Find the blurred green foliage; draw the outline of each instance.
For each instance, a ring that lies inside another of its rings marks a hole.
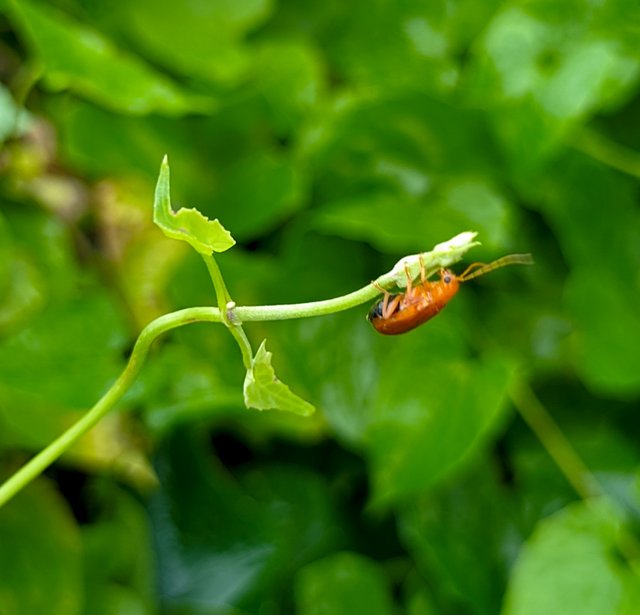
[[[6,477],[86,411],[114,381],[141,327],[165,311],[216,302],[203,263],[185,247],[164,237],[152,223],[153,188],[162,156],[170,154],[173,200],[221,221],[239,243],[218,259],[231,295],[239,305],[308,301],[346,294],[377,277],[407,253],[423,251],[463,230],[477,230],[483,245],[469,257],[484,261],[509,252],[533,252],[537,267],[498,272],[465,286],[442,316],[404,337],[382,338],[365,322],[365,307],[325,318],[246,325],[255,348],[267,336],[277,374],[319,409],[313,417],[249,411],[242,404],[243,366],[237,347],[223,327],[199,324],[176,331],[157,344],[141,377],[114,413],[40,479],[0,510],[0,614],[337,614],[349,612],[470,615],[583,613],[633,615],[639,608],[638,552],[640,439],[640,8],[635,0],[401,1],[195,0],[189,3],[2,0],[0,9],[0,476]],[[608,495],[608,502],[581,501],[515,411],[509,395],[516,383],[531,386]]]

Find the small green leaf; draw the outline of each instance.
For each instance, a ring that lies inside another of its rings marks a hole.
[[[181,208],[176,213],[171,209],[170,192],[170,172],[167,158],[165,155],[161,168],[155,192],[154,211],[154,221],[168,237],[188,242],[197,252],[208,255],[214,252],[224,252],[234,245],[235,241],[231,235],[217,219],[210,220],[194,208],[190,209]]]
[[[272,354],[266,350],[266,341],[264,339],[252,361],[252,366],[247,372],[244,383],[244,392],[245,404],[249,407],[260,410],[275,409],[286,411],[306,416],[310,415],[316,410],[311,404],[291,392],[288,386],[281,382],[276,376],[271,363]]]

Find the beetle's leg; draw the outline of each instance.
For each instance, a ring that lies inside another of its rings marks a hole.
[[[406,297],[409,302],[412,298],[413,292],[413,283],[412,278],[409,271],[408,266],[405,261],[404,266],[404,270],[407,282],[406,287]]]
[[[383,293],[383,297],[381,311],[381,317],[385,319],[390,317],[396,312],[406,294],[401,293],[393,295],[374,280],[370,283],[378,290]],[[408,272],[405,270],[407,277],[409,287],[407,292],[411,292],[411,280],[409,275],[408,277]]]
[[[383,318],[387,318],[389,314],[388,313],[389,300],[392,294],[384,288],[378,283],[375,280],[370,283],[378,290],[383,293],[383,297],[381,314]]]
[[[426,273],[423,259],[422,254],[419,254],[420,274],[421,283],[424,287],[424,285],[426,281]]]
[[[388,292],[383,301],[382,314],[382,318],[386,319],[393,315],[398,308],[403,296],[402,294],[398,294],[394,295],[392,300],[389,302],[390,294],[389,296]]]

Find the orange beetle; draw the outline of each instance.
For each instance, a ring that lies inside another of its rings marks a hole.
[[[479,263],[471,264],[459,277],[447,269],[440,269],[440,280],[431,282],[426,279],[424,267],[421,259],[420,270],[421,283],[414,286],[406,266],[407,287],[404,293],[392,294],[375,284],[384,294],[384,298],[372,307],[367,317],[377,331],[387,335],[396,335],[412,330],[437,315],[458,292],[459,284],[482,275],[503,266],[513,264],[533,264],[531,254],[515,254],[503,257],[487,264]]]

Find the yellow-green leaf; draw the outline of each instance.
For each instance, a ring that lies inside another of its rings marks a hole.
[[[161,166],[160,173],[156,187],[154,206],[154,223],[169,237],[187,242],[198,252],[202,254],[210,254],[214,252],[224,252],[234,245],[235,241],[231,235],[217,219],[209,220],[195,208],[189,209],[182,208],[175,212],[171,209],[170,190],[170,171],[166,155]]]
[[[305,416],[311,415],[315,410],[313,405],[291,392],[288,386],[278,379],[271,364],[272,353],[266,350],[266,341],[264,339],[252,361],[251,367],[247,372],[244,383],[244,397],[246,406],[260,410],[274,409],[286,411]]]

